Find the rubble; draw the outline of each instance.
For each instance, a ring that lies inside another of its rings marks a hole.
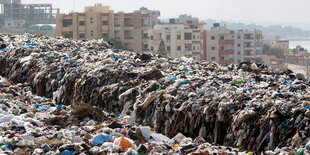
[[[109,154],[113,153],[132,154],[171,154],[175,153],[184,154],[250,154],[264,152],[268,154],[308,154],[310,150],[310,103],[309,80],[302,75],[295,75],[289,70],[278,71],[274,72],[264,65],[253,63],[234,64],[227,66],[221,66],[215,63],[205,62],[198,63],[188,58],[171,59],[149,54],[141,54],[112,49],[109,44],[102,40],[73,40],[25,34],[26,35],[8,36],[2,35],[0,59],[0,154]]]

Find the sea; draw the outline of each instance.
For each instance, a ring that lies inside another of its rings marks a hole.
[[[290,49],[292,49],[296,48],[296,46],[300,45],[301,46],[308,50],[310,53],[310,40],[290,40],[289,45]]]

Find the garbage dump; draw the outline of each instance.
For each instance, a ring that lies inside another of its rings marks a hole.
[[[274,154],[296,154],[301,155],[310,153],[310,102],[309,81],[301,74],[295,74],[289,70],[279,70],[273,71],[265,65],[247,62],[223,66],[210,62],[203,62],[199,63],[189,58],[170,59],[151,54],[141,54],[115,49],[103,40],[72,40],[61,38],[53,38],[45,36],[24,34],[14,36],[1,34],[0,74],[0,154],[59,154],[63,155],[80,154],[111,154],[115,153],[128,154],[190,154],[194,155],[225,154],[253,154],[257,153]]]

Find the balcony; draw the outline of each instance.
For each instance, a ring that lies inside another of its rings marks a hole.
[[[122,25],[118,24],[113,25],[116,27],[120,27]]]
[[[244,42],[254,42],[255,41],[254,38],[244,38]]]
[[[234,44],[234,40],[232,39],[222,39],[224,40],[219,40],[219,44],[221,45]]]
[[[234,50],[220,50],[219,53],[220,56],[225,55],[227,55],[234,54]]]
[[[150,39],[150,37],[142,37],[142,41],[144,42],[148,42]]]
[[[123,39],[130,40],[134,38],[130,36],[126,36],[127,37],[123,37],[125,38]]]
[[[123,25],[126,27],[133,27],[135,25],[126,23]]]
[[[254,48],[254,46],[244,46],[244,49],[247,50],[253,50]]]

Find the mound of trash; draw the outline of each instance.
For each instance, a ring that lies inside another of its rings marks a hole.
[[[310,102],[309,81],[301,74],[295,74],[289,70],[278,70],[274,71],[263,65],[254,63],[243,63],[224,66],[209,62],[196,62],[192,59],[187,58],[171,59],[149,54],[141,54],[114,49],[106,42],[102,40],[73,40],[26,34],[13,36],[7,35],[0,35],[0,122],[0,152],[10,154],[109,154],[113,153],[134,154],[215,154],[250,154],[264,152],[270,154],[307,154],[310,150]]]

